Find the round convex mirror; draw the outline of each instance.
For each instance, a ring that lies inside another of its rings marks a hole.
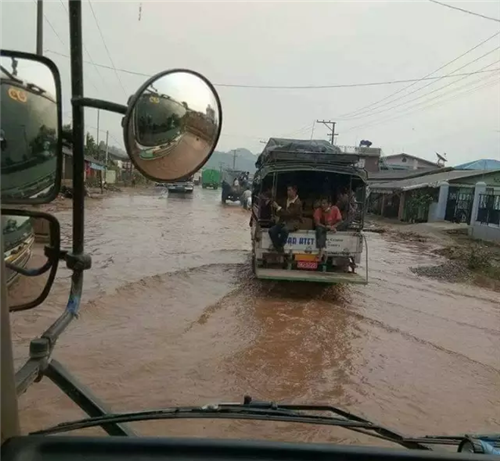
[[[154,76],[144,84],[130,100],[128,110],[124,120],[124,135],[127,151],[135,167],[148,178],[160,182],[174,181],[191,175],[202,167],[213,153],[221,131],[222,115],[220,100],[214,87],[206,78],[194,72],[186,70],[174,70]]]

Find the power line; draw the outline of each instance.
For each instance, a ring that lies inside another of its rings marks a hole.
[[[96,15],[91,2],[92,1],[88,0],[89,5],[93,16],[99,31],[102,40],[106,51],[113,68],[113,69],[125,95],[128,99],[128,95],[118,73],[116,69],[110,52],[105,41],[103,34]]]
[[[468,78],[470,76],[464,76],[444,86],[432,91],[424,93],[416,98],[400,103],[401,104],[391,105],[395,102],[405,98],[430,86],[438,82],[438,80],[429,82],[425,85],[397,98],[387,102],[381,105],[373,112],[373,111],[369,114],[361,114],[350,118],[352,119],[356,119],[368,117],[382,113],[421,98],[433,93],[438,90],[449,86],[455,83],[464,79]],[[455,76],[459,74],[454,75],[456,72],[474,63],[500,49],[500,45],[494,49],[486,53],[472,61],[466,64],[447,75],[450,76]],[[500,62],[500,60],[491,64],[480,69],[481,70],[487,68],[496,63]],[[388,105],[390,106],[383,109],[380,108]]]
[[[313,123],[309,123],[309,124],[300,128],[287,133],[281,136],[282,138],[286,138],[289,136],[291,136],[302,133],[306,131],[309,131],[313,125],[314,121]]]
[[[406,83],[425,80],[438,80],[444,78],[449,78],[449,76],[443,75],[445,76],[431,77],[420,79],[409,79],[386,81],[362,83],[344,84],[322,85],[287,86],[256,85],[231,84],[219,83],[214,83],[215,86],[222,87],[226,87],[256,89],[319,89],[342,88],[377,86]],[[484,71],[478,71],[474,72],[454,75],[453,77],[471,75],[482,72]],[[499,68],[494,70],[500,70]]]
[[[46,15],[44,13],[44,18],[53,32],[65,49],[69,48],[67,46],[55,29]],[[90,84],[98,91],[97,87],[95,86],[91,80],[89,80]],[[67,10],[62,2],[62,0],[60,0],[63,7]],[[35,4],[37,4],[37,0],[33,0]],[[50,50],[44,50],[44,52],[50,52]],[[89,57],[90,59],[90,54]]]
[[[123,141],[119,141],[109,130],[105,130],[89,124],[85,124],[85,127],[94,129],[104,133],[109,133],[109,137],[110,137],[119,145],[123,146]]]
[[[397,95],[415,85],[423,80],[417,80],[409,85],[404,87],[389,95],[375,102],[362,107],[354,111],[339,115],[338,118],[349,117],[369,108],[376,106],[380,103],[392,98],[392,97]],[[437,72],[450,65],[475,50],[481,46],[499,35],[500,35],[500,32],[497,32],[481,42],[463,53],[457,57],[436,69],[430,73],[421,78],[424,79],[431,76]]]
[[[316,120],[314,120],[311,131],[310,140],[314,139],[313,138],[316,124]]]
[[[472,15],[497,22],[500,22],[500,19],[495,18],[480,14],[481,13],[476,13],[469,10],[468,10],[441,2],[436,0],[428,0],[431,2],[445,7],[463,12]]]
[[[44,13],[43,15],[45,20],[51,29],[65,49],[67,49],[67,47],[66,45],[51,23],[50,21]],[[36,6],[37,4],[37,0],[33,0]]]
[[[231,84],[221,83],[214,83],[214,86],[219,87],[232,87],[239,88],[262,89],[319,89],[342,88],[373,86],[378,86],[414,82],[418,82],[428,80],[439,80],[443,78],[453,78],[461,76],[467,76],[482,73],[499,71],[500,68],[493,69],[482,71],[477,71],[452,75],[447,75],[432,77],[386,81],[348,84],[316,85],[294,86],[274,86],[252,85]],[[151,74],[127,70],[128,69],[115,68],[106,65],[98,64],[94,64],[99,67],[110,69],[115,71],[143,77],[151,77]],[[48,49],[47,52],[68,58],[71,56],[62,53],[56,52]]]
[[[389,117],[388,119],[377,120],[369,122],[347,129],[344,133],[350,132],[360,128],[372,127],[381,124],[404,117],[411,114],[422,110],[426,110],[437,105],[443,105],[443,102],[454,100],[458,97],[474,92],[485,87],[493,85],[500,82],[500,78],[492,82],[480,83],[482,84],[467,91],[462,91],[457,93],[457,87],[443,94],[438,95],[428,100],[423,101],[405,109],[398,115]],[[478,83],[481,79],[479,79],[473,82],[470,82],[458,88],[459,89]],[[430,105],[426,105],[432,101],[441,98],[447,94],[451,96],[443,100],[439,100]],[[491,75],[486,79],[491,81]]]
[[[116,71],[121,72],[132,75],[144,77],[151,77],[151,74],[133,71],[125,69],[118,68],[107,65],[101,64],[94,64],[98,67]],[[70,58],[70,56],[69,55],[54,51],[50,50],[46,51],[63,57]],[[90,62],[84,60],[83,62],[90,63]]]
[[[104,81],[104,79],[92,58],[90,53],[87,48],[84,42],[82,42],[83,46],[84,49],[90,61],[90,62],[94,67],[97,73],[101,79],[101,81]],[[67,14],[69,14],[68,10],[63,0],[60,0],[60,3],[63,8]],[[99,91],[99,90],[95,84],[90,80],[89,81],[92,87],[97,91]],[[50,53],[50,50],[46,50],[46,52],[49,51]],[[106,85],[107,87],[107,82]]]
[[[67,48],[66,45],[61,38],[51,23],[48,19],[46,15],[44,13],[44,18],[53,32],[59,40],[64,47]]]
[[[430,95],[436,92],[455,84],[456,83],[469,77],[465,76],[448,84],[416,97],[408,101],[403,102],[387,109],[383,109],[380,113],[384,112],[388,110],[392,110],[422,98]],[[485,66],[482,70],[496,64],[500,62],[500,60],[498,60]],[[429,100],[421,102],[424,103],[429,101]],[[455,87],[452,91],[456,91]],[[442,96],[441,94],[436,97]],[[435,99],[434,97],[430,100]],[[371,114],[375,115],[376,113]]]
[[[234,134],[224,133],[225,132],[221,133],[221,137],[225,137],[244,138],[253,139],[257,140],[261,140],[262,138],[262,136],[243,135],[239,134]]]
[[[471,93],[485,86],[489,86],[493,82],[487,82],[487,85],[483,84],[479,87],[457,93],[456,88],[443,94],[438,95],[428,100],[417,103],[412,106],[402,110],[397,116],[391,116],[387,119],[377,120],[369,122],[347,129],[345,132],[349,132],[360,128],[371,127],[404,117],[411,114],[419,111],[428,109],[437,105],[442,105],[444,101],[440,99],[447,94],[451,96],[443,100],[446,101],[456,99],[457,95]],[[480,79],[473,82],[470,82],[458,88],[459,89],[464,88],[473,84],[478,83]],[[430,105],[427,104],[435,99],[439,99]],[[490,75],[487,80],[492,78]],[[496,79],[493,83],[496,83]]]

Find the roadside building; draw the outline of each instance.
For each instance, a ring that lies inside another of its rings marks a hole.
[[[342,153],[355,155],[359,157],[358,167],[363,168],[369,173],[378,172],[380,168],[379,167],[379,161],[381,157],[382,151],[380,148],[367,147],[363,146],[335,146],[340,149]]]
[[[455,169],[466,170],[496,170],[500,169],[500,160],[490,159],[480,159],[474,161],[462,164],[455,167]]]
[[[438,155],[438,162],[434,162],[405,153],[398,154],[381,157],[380,162],[380,170],[431,170],[444,167],[446,160],[444,157]]]
[[[454,170],[449,168],[441,170],[395,180],[369,178],[369,187],[368,208],[371,213],[408,222],[421,222],[445,220],[455,222],[470,222],[476,184],[481,181],[485,183],[485,194],[493,194],[500,193],[500,170]]]
[[[488,190],[487,182],[481,181],[476,184],[473,201],[471,217],[469,228],[469,234],[472,238],[491,241],[500,243],[500,188],[495,188]]]
[[[63,153],[62,176],[63,183],[68,183],[65,185],[71,186],[72,181],[73,177],[73,153],[72,149],[65,145],[63,145]],[[85,180],[95,180],[97,181],[100,177],[101,171],[104,171],[104,163],[89,156],[85,156]]]

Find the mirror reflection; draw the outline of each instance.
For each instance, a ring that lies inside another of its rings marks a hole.
[[[41,199],[45,197],[50,200],[56,184],[58,134],[58,105],[56,99],[56,82],[50,69],[42,63],[26,59],[1,56],[0,61],[1,83],[1,195],[2,201],[13,203],[17,200]]]
[[[2,215],[2,220],[5,268],[7,283],[7,296],[9,307],[27,303],[35,300],[40,296],[46,284],[50,271],[45,272],[39,275],[29,276],[20,273],[15,269],[20,269],[24,271],[39,270],[49,262],[44,253],[44,247],[50,244],[50,224],[46,219],[18,216]]]
[[[216,94],[208,84],[198,76],[184,71],[180,71],[161,76],[140,94],[134,106],[125,134],[129,154],[139,170],[154,179],[160,181],[170,181],[185,177],[197,171],[205,162],[213,151],[220,128],[220,113]]]

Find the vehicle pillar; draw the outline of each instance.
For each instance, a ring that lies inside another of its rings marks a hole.
[[[1,278],[1,324],[0,348],[1,356],[1,421],[0,425],[1,429],[1,443],[14,436],[20,435],[20,429],[14,367],[12,348],[10,319],[9,308],[7,300],[7,289],[5,267],[5,263],[2,257]],[[0,244],[3,249],[3,237],[0,235]]]

